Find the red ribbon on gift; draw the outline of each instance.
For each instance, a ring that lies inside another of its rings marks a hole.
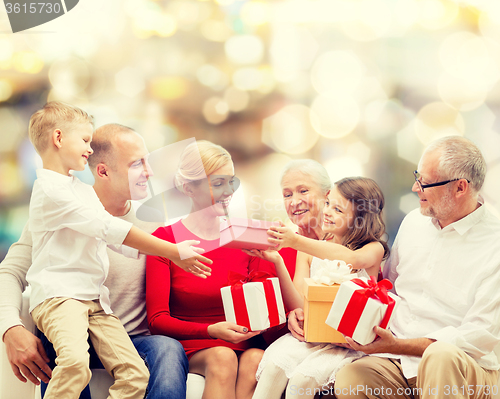
[[[246,275],[241,274],[233,271],[228,271],[228,285],[234,286],[239,284],[240,285],[249,282],[262,282],[274,276],[266,272],[253,270],[253,271]]]
[[[377,298],[383,303],[388,305],[386,312],[379,326],[386,329],[395,305],[395,300],[388,295],[388,290],[392,288],[392,283],[386,279],[377,282],[375,276],[370,276],[370,280],[366,281],[359,279],[350,280],[363,288],[354,292],[345,310],[338,327],[338,331],[350,337],[352,337],[367,302],[369,298]]]
[[[231,292],[236,320],[236,324],[247,327],[250,331],[251,330],[249,317],[243,289],[243,284],[250,282],[262,282],[268,310],[269,314],[270,326],[279,325],[279,314],[277,301],[272,281],[267,279],[273,277],[273,276],[265,272],[259,271],[253,271],[246,276],[229,270],[228,277],[228,281],[231,288]]]

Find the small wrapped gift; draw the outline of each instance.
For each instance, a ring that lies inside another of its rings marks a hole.
[[[252,219],[234,218],[229,218],[226,220],[221,222],[220,229],[220,246],[223,247],[241,249],[254,249],[265,250],[276,246],[268,242],[267,230],[272,226],[279,226],[279,224],[275,222],[264,221]]]
[[[305,278],[304,283],[304,337],[306,342],[311,342],[342,343],[346,342],[343,335],[325,323],[326,318],[339,288],[338,283],[330,286],[314,282],[312,278]]]
[[[350,337],[360,344],[365,345],[375,341],[376,335],[373,330],[376,325],[386,329],[394,312],[401,298],[387,291],[392,288],[392,283],[388,280],[383,280],[377,283],[375,276],[369,279],[364,278],[354,279],[341,284],[330,311],[326,320],[327,324],[343,334]]]
[[[286,316],[284,307],[278,277],[271,278],[267,273],[261,272],[253,272],[248,276],[244,276],[238,273],[230,272],[229,279],[230,286],[220,288],[226,320],[248,328],[251,331],[257,331],[281,324],[286,322]]]

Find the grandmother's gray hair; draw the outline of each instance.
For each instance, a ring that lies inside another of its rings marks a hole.
[[[309,159],[300,159],[298,160],[293,160],[287,163],[283,169],[280,181],[282,185],[284,177],[290,172],[293,171],[297,171],[309,176],[320,188],[322,192],[326,195],[330,190],[332,186],[331,180],[325,168],[321,164],[316,161]]]
[[[461,136],[448,136],[436,140],[430,143],[424,153],[439,151],[440,155],[438,169],[438,173],[441,178],[446,179],[464,178],[469,180],[473,193],[478,193],[484,182],[487,168],[485,160],[479,148],[470,140]]]

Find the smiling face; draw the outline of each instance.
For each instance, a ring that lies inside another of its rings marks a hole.
[[[284,201],[286,211],[291,221],[302,229],[315,228],[321,224],[321,211],[324,205],[326,199],[326,195],[322,191],[318,184],[314,182],[311,176],[296,170],[291,170],[282,178],[282,190]]]
[[[153,174],[148,162],[148,152],[142,137],[134,132],[130,133],[117,135],[114,140],[112,158],[109,163],[108,172],[108,176],[110,179],[110,189],[114,192],[116,196],[124,200],[132,199],[137,200],[147,197],[148,182],[149,177]]]
[[[338,240],[340,243],[340,238],[344,236],[353,225],[354,213],[353,207],[351,202],[341,195],[337,188],[334,186],[328,195],[323,212],[323,232],[333,234]]]
[[[228,162],[208,176],[208,179],[204,179],[187,184],[187,193],[192,198],[193,204],[193,211],[197,211],[206,209],[218,216],[224,216],[226,213],[224,208],[228,206],[233,194],[237,187],[237,181],[234,175],[234,166],[232,162]]]
[[[416,181],[413,185],[412,190],[418,194],[420,202],[420,210],[423,215],[436,218],[441,221],[445,221],[453,217],[455,202],[452,193],[452,189],[457,182],[451,182],[446,185],[426,188],[424,191],[421,191]],[[419,164],[419,172],[421,176],[421,184],[430,184],[444,180],[437,172],[439,164],[439,151],[435,151],[424,154]]]
[[[87,163],[89,155],[93,153],[93,151],[90,145],[93,133],[93,126],[89,123],[84,123],[82,124],[78,124],[70,125],[67,129],[61,130],[61,142],[60,153],[64,168],[69,172],[69,170],[82,171]]]

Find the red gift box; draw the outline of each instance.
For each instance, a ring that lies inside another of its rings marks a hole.
[[[226,320],[247,328],[251,331],[258,331],[287,322],[279,284],[279,279],[275,277],[271,279],[269,274],[262,272],[253,272],[248,276],[244,276],[234,272],[230,272],[229,280],[231,285],[226,287],[221,287],[221,292]]]
[[[360,344],[365,345],[372,342],[377,337],[372,328],[379,326],[383,328],[387,327],[394,312],[395,308],[401,299],[387,290],[392,288],[392,283],[388,280],[384,280],[377,282],[375,277],[370,277],[369,280],[360,278],[345,282],[341,284],[338,292],[326,321],[326,323],[346,336],[350,337]]]

